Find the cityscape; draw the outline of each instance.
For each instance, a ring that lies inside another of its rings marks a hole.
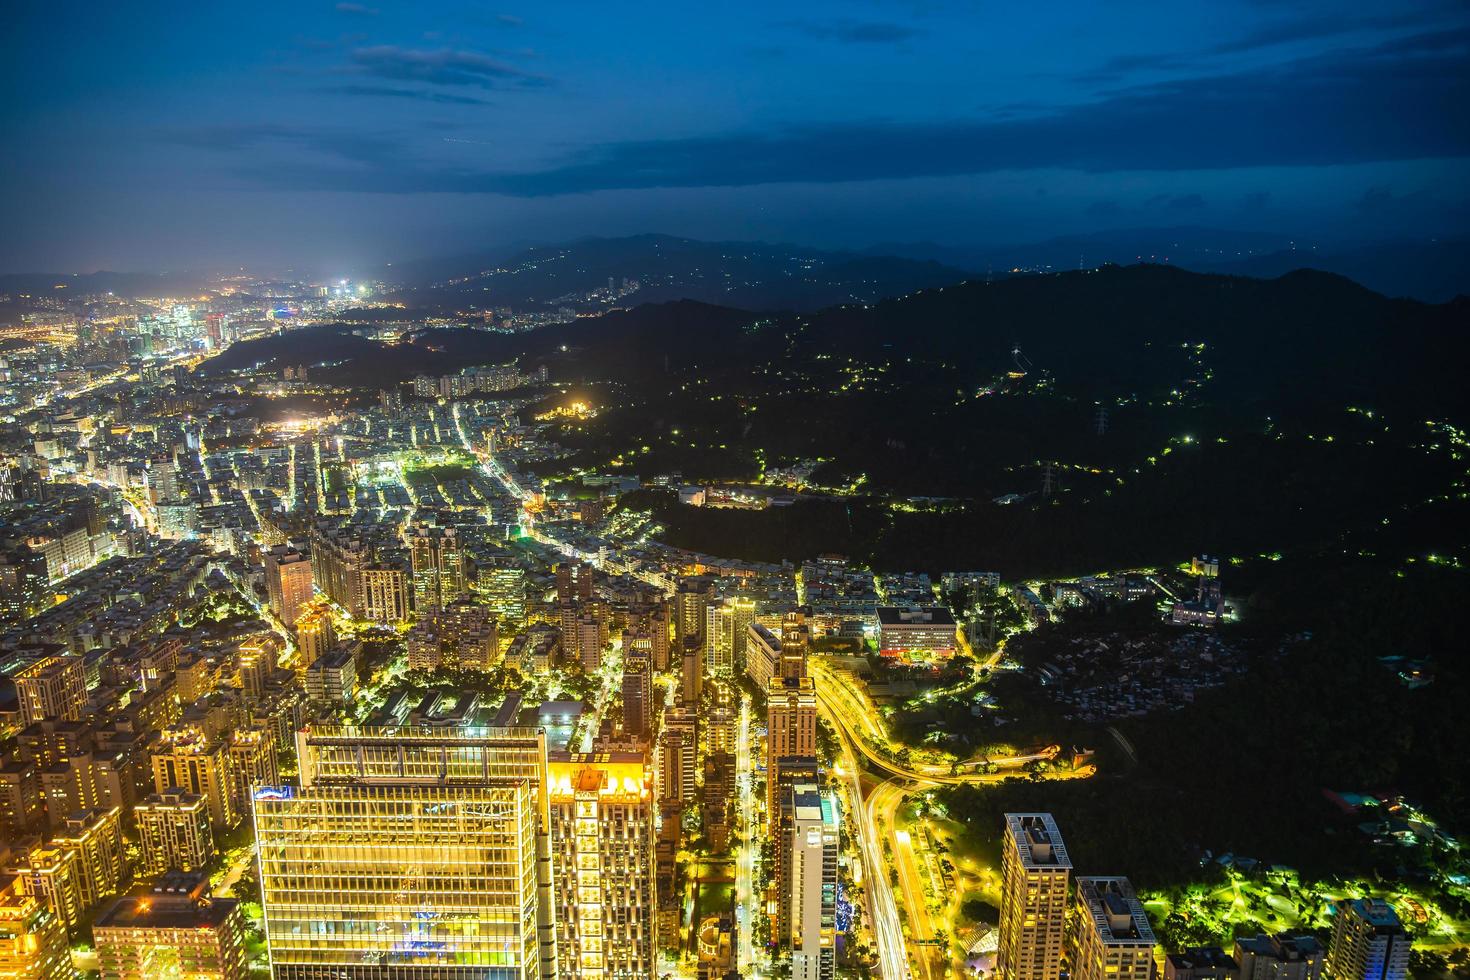
[[[154,38],[153,56],[65,50],[69,12],[26,0],[6,48],[13,70],[68,66],[55,89],[13,86],[4,105],[13,132],[49,134],[0,181],[8,231],[0,268],[0,980],[1448,980],[1470,976],[1470,767],[1461,717],[1470,689],[1462,626],[1470,558],[1470,422],[1461,378],[1470,359],[1470,71],[1467,11],[1418,1],[1375,16],[1301,3],[1077,6],[1079,36],[1038,36],[1039,14],[958,4],[815,3],[810,9],[493,11],[471,4],[319,3],[311,10],[97,12],[99,36]],[[103,180],[95,160],[54,155],[87,132],[102,146],[139,111],[155,120]]]

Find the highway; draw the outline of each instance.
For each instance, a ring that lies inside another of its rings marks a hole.
[[[878,975],[887,980],[900,980],[907,975],[907,952],[899,915],[871,808],[865,804],[861,783],[861,774],[851,737],[841,724],[834,724],[840,743],[842,758],[839,775],[849,781],[850,815],[855,824],[863,866],[863,880],[868,900],[869,914],[878,960]]]

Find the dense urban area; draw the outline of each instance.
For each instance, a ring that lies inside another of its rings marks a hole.
[[[1470,867],[1459,846],[1470,798],[1457,718],[1466,690],[1452,609],[1463,609],[1465,422],[1391,384],[1297,391],[1192,319],[1190,340],[1141,330],[1116,357],[1003,338],[975,355],[887,330],[986,302],[1010,331],[1039,290],[1088,309],[1090,290],[1206,292],[1242,303],[1316,289],[1330,308],[1347,285],[1299,277],[1264,283],[1137,266],[933,289],[814,315],[766,315],[682,302],[628,309],[659,277],[625,275],[518,306],[425,312],[389,283],[217,279],[185,295],[97,291],[61,280],[4,296],[0,377],[0,978],[226,979],[701,977],[1070,980],[1371,980],[1466,975]],[[434,284],[459,296],[525,269],[511,265]]]

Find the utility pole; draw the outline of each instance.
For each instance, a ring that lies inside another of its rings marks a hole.
[[[1108,413],[1105,407],[1099,406],[1094,417],[1094,422],[1096,434],[1100,436],[1105,434],[1108,422]]]
[[[1055,484],[1053,466],[1050,462],[1044,466],[1042,493],[1043,497],[1050,497],[1053,493]]]

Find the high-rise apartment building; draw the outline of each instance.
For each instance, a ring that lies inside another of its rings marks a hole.
[[[652,730],[654,695],[650,654],[646,637],[641,641],[630,634],[625,633],[623,643],[623,662],[622,691],[624,728],[630,735],[645,739],[650,737]]]
[[[748,627],[755,622],[755,601],[744,597],[729,597],[707,608],[705,631],[705,667],[712,677],[729,677],[744,661]]]
[[[792,764],[787,760],[811,760],[817,756],[817,700],[812,679],[803,677],[795,679],[772,678],[767,685],[767,733],[766,748],[767,780],[767,814],[771,832],[777,832],[779,820],[779,799],[776,794],[779,786],[782,766]]]
[[[704,653],[702,641],[698,635],[684,639],[683,643],[680,681],[681,685],[680,698],[681,704],[691,709],[698,709],[703,691],[703,681]]]
[[[464,555],[458,531],[451,527],[418,526],[409,532],[409,542],[415,611],[420,614],[441,610],[465,594],[466,588]]]
[[[1070,976],[1076,980],[1150,980],[1154,969],[1156,940],[1144,910],[1127,877],[1092,877],[1076,878],[1076,900],[1068,946]]]
[[[1014,813],[1006,815],[1006,834],[1002,844],[1002,885],[997,962],[999,980],[1058,980],[1062,964],[1071,862],[1055,821],[1049,813]]]
[[[674,598],[675,635],[681,651],[686,640],[697,639],[702,650],[707,611],[712,596],[712,581],[708,578],[701,576],[681,579],[678,583]]]
[[[299,674],[304,674],[306,668],[322,656],[335,642],[335,630],[330,613],[326,607],[318,605],[309,607],[299,616],[295,625],[295,635],[299,652],[295,667]]]
[[[143,856],[139,874],[151,877],[173,870],[189,872],[204,869],[216,852],[207,803],[201,795],[174,790],[149,795],[133,809]]]
[[[595,762],[575,758],[549,763],[549,785],[552,853],[556,880],[556,916],[561,980],[651,980],[655,973],[657,947],[654,878],[655,804],[643,753],[599,753]]]
[[[80,719],[87,700],[84,666],[81,657],[70,655],[45,656],[15,672],[12,679],[16,687],[23,723],[27,725],[47,719],[76,721]]]
[[[832,793],[812,784],[792,786],[792,815],[791,838],[784,854],[791,870],[782,878],[789,883],[789,891],[779,896],[780,901],[790,905],[791,980],[831,980],[835,972],[835,930],[837,895],[837,858],[839,835],[836,801]]]
[[[72,966],[65,925],[40,897],[28,893],[21,878],[14,876],[0,876],[0,976],[12,980],[72,980],[76,975]]]
[[[1326,975],[1333,980],[1404,980],[1408,973],[1411,939],[1392,906],[1381,898],[1370,898],[1339,901],[1325,964]]]
[[[320,980],[327,977],[408,980],[479,980],[487,975],[517,980],[554,980],[557,961],[544,732],[536,729],[383,729],[346,727],[310,729],[297,734],[301,787],[256,790],[254,804],[267,939],[276,980]]]
[[[497,663],[499,650],[497,627],[489,608],[466,601],[455,601],[441,610],[422,614],[406,637],[409,668],[414,669],[433,670],[442,667],[487,671]]]
[[[152,756],[154,791],[160,793],[177,790],[202,796],[206,800],[213,828],[220,831],[235,827],[241,815],[235,804],[233,762],[226,739],[210,736],[193,726],[168,729]]]
[[[303,608],[311,599],[313,592],[313,572],[311,558],[284,544],[269,550],[264,557],[265,578],[270,611],[287,627],[293,627],[300,617]]]
[[[677,801],[682,804],[693,798],[696,790],[698,721],[695,712],[682,708],[670,708],[665,711],[663,726],[658,739],[659,801]]]
[[[409,571],[401,565],[388,562],[373,562],[362,567],[359,574],[360,614],[363,618],[377,622],[388,623],[402,622],[408,618],[410,613]]]

